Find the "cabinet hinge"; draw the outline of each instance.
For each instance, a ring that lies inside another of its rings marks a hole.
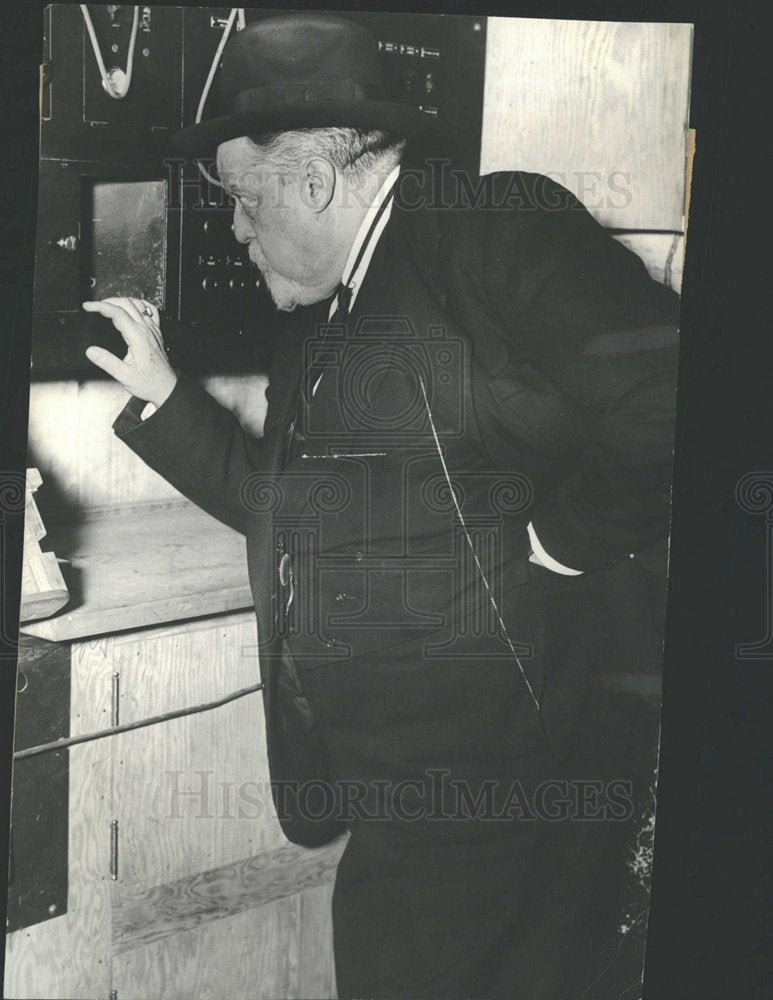
[[[118,821],[114,819],[111,823],[110,848],[110,875],[113,880],[117,880],[118,876]]]
[[[112,687],[111,710],[111,726],[119,726],[119,709],[120,687],[120,675],[117,671],[112,674]]]

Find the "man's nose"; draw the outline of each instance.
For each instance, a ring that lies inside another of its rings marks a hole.
[[[248,220],[245,218],[240,206],[237,205],[234,209],[232,226],[231,227],[234,235],[237,241],[244,244],[248,243],[255,238],[255,234],[254,229]]]

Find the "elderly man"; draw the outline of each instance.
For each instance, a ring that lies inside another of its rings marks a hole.
[[[642,613],[634,600],[610,608],[610,574],[629,581],[639,555],[667,537],[678,302],[561,187],[537,175],[499,173],[482,181],[444,170],[427,174],[400,168],[404,144],[427,125],[420,111],[382,100],[375,42],[361,27],[330,16],[304,13],[257,21],[228,42],[220,72],[220,116],[184,130],[176,140],[192,156],[216,151],[220,180],[234,201],[233,233],[249,250],[277,306],[278,329],[263,439],[253,438],[189,376],[169,368],[156,310],[141,300],[113,299],[83,305],[111,319],[129,347],[123,360],[92,346],[87,355],[133,394],[113,427],[124,441],[190,499],[244,534],[258,624],[270,764],[278,813],[288,838],[308,846],[324,843],[346,827],[352,833],[337,874],[333,911],[337,982],[341,997],[508,997],[535,1000],[579,998],[613,956],[630,788],[619,780],[644,765],[624,758],[616,705],[598,679],[620,663],[619,627]]]

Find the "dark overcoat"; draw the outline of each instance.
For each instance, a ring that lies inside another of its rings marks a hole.
[[[132,399],[113,425],[126,444],[191,500],[244,535],[257,620],[270,767],[280,819],[288,839],[310,846],[326,842],[342,828],[341,801],[326,809],[327,779],[366,785],[358,804],[385,810],[386,825],[346,821],[363,843],[398,829],[405,842],[476,841],[482,824],[413,822],[422,799],[420,780],[432,767],[464,782],[473,799],[488,779],[520,778],[529,788],[555,773],[613,773],[621,745],[609,733],[615,721],[592,710],[599,677],[611,668],[626,670],[625,637],[644,613],[629,574],[667,539],[674,422],[678,310],[677,295],[650,278],[640,259],[616,241],[565,188],[537,174],[501,173],[480,180],[441,170],[400,174],[394,206],[346,325],[327,325],[329,301],[279,317],[263,439],[252,437],[191,378],[182,373],[169,399],[143,422],[141,400]],[[582,576],[558,576],[529,562],[529,521],[548,554]],[[383,782],[414,781],[410,796],[385,804]],[[323,375],[313,396],[302,373]],[[378,803],[370,785],[382,781]]]
[[[641,580],[654,579],[657,606],[666,568],[648,572],[668,535],[677,351],[678,301],[563,188],[539,174],[501,173],[482,180],[438,169],[426,174],[400,173],[393,210],[346,323],[327,324],[330,301],[278,316],[264,436],[258,440],[184,372],[164,405],[142,422],[143,401],[132,398],[113,426],[127,445],[197,505],[244,534],[257,622],[270,768],[278,814],[288,839],[310,846],[323,844],[347,825],[353,835],[339,869],[334,906],[338,984],[341,995],[573,997],[598,975],[579,955],[604,955],[609,939],[590,929],[617,913],[601,883],[616,878],[607,824],[519,822],[554,778],[609,779],[650,768],[658,721],[653,712],[639,742],[631,736],[641,717],[603,694],[602,678],[655,666],[660,640]],[[529,522],[547,554],[583,575],[561,576],[530,562]]]
[[[604,570],[647,549],[667,535],[676,378],[677,296],[650,278],[639,258],[613,240],[569,192],[542,176],[518,173],[490,175],[482,181],[447,172],[423,176],[405,171],[399,179],[394,209],[345,329],[326,329],[327,303],[280,318],[263,439],[252,437],[192,379],[182,374],[168,401],[150,419],[139,421],[140,401],[133,398],[116,421],[115,430],[132,449],[195,503],[246,535],[248,562],[258,624],[273,779],[304,779],[325,771],[313,763],[321,749],[303,738],[314,729],[305,701],[290,677],[282,677],[281,638],[286,636],[298,660],[326,662],[357,658],[423,636],[423,647],[463,643],[458,622],[477,612],[494,614],[496,629],[482,628],[479,650],[470,638],[463,654],[519,645],[517,602],[506,598],[529,577],[527,523],[531,521],[545,550],[561,563],[586,574],[566,581],[579,587]],[[294,416],[304,359],[323,364],[326,372],[310,409],[300,413],[304,444],[288,450],[288,425]],[[458,513],[494,551],[482,551],[489,588],[478,601],[482,566],[462,567],[469,546]],[[328,834],[287,819],[289,838],[313,843]],[[457,511],[450,496],[434,434],[462,505]]]

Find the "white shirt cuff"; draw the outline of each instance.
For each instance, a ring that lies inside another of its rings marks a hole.
[[[140,419],[144,421],[146,419],[156,411],[157,407],[152,402],[148,402],[143,409],[140,414]]]
[[[531,522],[526,525],[532,549],[532,553],[528,559],[533,562],[556,573],[569,576],[582,575],[583,571],[576,570],[568,567],[560,563],[549,555],[540,543],[535,530]]]

